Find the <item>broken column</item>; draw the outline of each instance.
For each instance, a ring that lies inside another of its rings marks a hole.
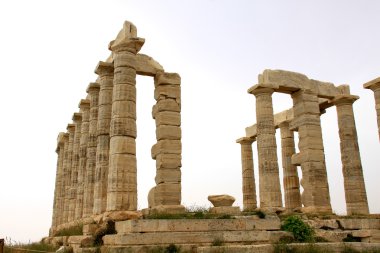
[[[277,148],[275,134],[274,118],[273,113],[272,97],[273,89],[264,87],[257,85],[249,89],[248,92],[256,96],[256,109],[257,131],[257,146],[258,152],[259,174],[260,208],[265,210],[272,211],[278,208],[282,208],[282,200],[279,177],[279,172],[277,154]]]
[[[58,155],[57,162],[56,176],[54,197],[53,208],[52,229],[53,229],[58,225],[60,224],[59,221],[62,214],[61,205],[60,206],[61,196],[61,189],[63,182],[63,165],[64,159],[65,133],[61,132],[58,136],[57,141],[57,146],[56,151]]]
[[[353,110],[353,103],[360,97],[352,95],[339,95],[334,98],[333,102],[336,106],[338,117],[338,121],[340,142],[342,166],[347,211],[347,215],[358,214],[369,214],[368,204],[364,180],[362,167],[359,148],[356,128]]]
[[[83,217],[88,217],[93,214],[94,194],[94,183],[96,163],[97,137],[97,127],[98,111],[98,107],[99,93],[100,87],[98,83],[90,83],[87,89],[87,93],[89,94],[90,103],[89,126],[88,138],[87,147],[87,151],[86,170],[84,184],[83,214]]]
[[[68,132],[69,136],[68,135],[68,140],[67,151],[66,148],[66,144],[65,147],[65,151],[64,172],[64,186],[65,186],[63,194],[64,195],[63,206],[63,222],[61,223],[67,223],[69,220],[69,213],[70,197],[71,179],[72,165],[73,147],[74,139],[75,125],[73,124],[68,124],[67,127]]]
[[[374,93],[375,103],[377,105],[375,105],[377,116],[378,131],[379,137],[380,139],[380,77],[364,84],[363,87],[367,89],[371,89]]]
[[[331,208],[329,190],[325,161],[320,118],[320,112],[318,98],[316,94],[310,90],[299,90],[299,91],[292,93],[294,118],[291,124],[291,130],[298,130],[299,138],[299,153],[292,156],[292,163],[295,165],[300,165],[302,170],[302,177],[301,184],[304,190],[301,197],[302,203],[305,206],[301,209],[305,212],[314,212],[319,213],[324,212],[331,213]]]
[[[79,162],[77,184],[77,195],[75,209],[75,220],[81,219],[83,215],[83,210],[84,188],[84,183],[86,170],[87,148],[88,141],[89,125],[90,101],[86,99],[82,99],[79,104],[80,111],[82,115],[81,133],[79,147]]]
[[[136,145],[135,140],[137,135],[136,130],[136,55],[139,51],[144,43],[144,39],[137,37],[137,31],[135,26],[129,22],[125,22],[123,29],[118,35],[115,41],[110,42],[110,49],[113,53],[114,63],[114,73],[112,107],[110,130],[110,154],[107,191],[107,211],[132,210],[137,210],[137,182]]]
[[[159,72],[155,77],[155,89],[154,96],[157,103],[153,106],[152,115],[155,120],[156,126],[156,136],[157,142],[152,148],[152,158],[156,160],[156,178],[155,176],[156,185],[151,191],[150,195],[154,195],[153,203],[150,204],[152,212],[158,212],[173,213],[182,212],[185,210],[181,203],[181,152],[182,148],[181,141],[181,90],[180,86],[181,80],[180,76],[176,73]]]
[[[243,210],[247,211],[248,210],[253,210],[257,208],[256,191],[254,172],[253,156],[252,147],[252,143],[256,140],[253,138],[244,137],[235,141],[241,145],[241,150],[242,172],[242,180],[243,202]]]
[[[283,181],[285,200],[285,208],[288,210],[293,210],[302,206],[301,201],[299,181],[297,167],[291,163],[291,158],[295,153],[294,133],[289,128],[289,122],[285,121],[285,122],[280,123],[279,127],[281,132],[281,147],[282,155],[283,177]]]
[[[112,108],[112,101],[113,79],[114,72],[113,63],[109,63],[100,61],[96,68],[95,73],[99,75],[99,82],[100,86],[99,97],[99,109],[98,113],[97,136],[96,166],[95,174],[94,193],[94,203],[93,214],[100,214],[106,212],[107,198],[107,179],[108,175],[110,138],[109,134]]]

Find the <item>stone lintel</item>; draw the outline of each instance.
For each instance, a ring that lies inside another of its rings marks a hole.
[[[144,54],[137,54],[136,61],[136,73],[139,75],[150,76],[154,77],[157,73],[165,71],[164,70],[164,68],[155,60],[151,57]]]
[[[81,99],[78,105],[78,108],[83,109],[89,108],[90,106],[90,100],[88,99]]]
[[[331,101],[334,105],[347,104],[353,104],[358,98],[359,100],[359,96],[353,95],[338,95]]]
[[[237,138],[236,143],[243,144],[252,144],[255,140],[256,142],[256,137],[242,137],[238,139]]]
[[[73,114],[72,120],[75,122],[81,121],[82,119],[82,113],[79,113],[77,112]]]
[[[67,131],[68,129],[69,133],[73,133],[75,130],[75,124],[68,124],[67,127]]]
[[[278,86],[274,85],[276,84],[264,83],[260,83],[262,84],[257,84],[248,89],[248,91],[247,92],[254,95],[262,93],[272,93],[276,90],[274,89],[278,89]]]
[[[87,93],[90,93],[94,91],[99,91],[100,89],[100,84],[96,82],[93,82],[89,84],[86,90]]]
[[[99,61],[99,62],[96,67],[94,72],[98,75],[113,75],[114,71],[114,67],[112,62],[107,62]]]
[[[363,85],[364,88],[368,89],[375,90],[379,88],[380,88],[380,77],[377,78],[372,80],[364,84]]]
[[[181,78],[179,74],[177,73],[160,72],[155,76],[154,81],[155,85],[180,85],[181,83]]]

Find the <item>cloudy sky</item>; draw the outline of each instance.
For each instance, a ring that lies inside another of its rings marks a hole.
[[[124,20],[132,21],[138,28],[138,35],[147,39],[141,53],[150,55],[163,65],[166,71],[179,73],[182,78],[182,127],[183,135],[182,200],[184,205],[209,206],[207,195],[225,193],[236,197],[236,205],[242,205],[240,149],[234,140],[244,135],[244,128],[255,123],[255,97],[246,93],[247,89],[257,82],[257,75],[265,69],[283,69],[302,73],[311,78],[336,84],[350,84],[351,93],[362,97],[354,105],[362,161],[371,213],[380,213],[379,180],[380,149],[373,92],[362,88],[362,84],[380,76],[380,15],[380,2],[375,0],[308,0],[276,0],[265,1],[243,0],[236,1],[228,0],[138,0],[81,1],[15,0],[0,2],[0,51],[1,87],[0,111],[1,115],[0,136],[0,238],[7,237],[18,242],[36,241],[47,235],[51,220],[56,163],[55,147],[57,134],[65,130],[81,98],[86,97],[86,86],[97,78],[93,71],[99,60],[104,60],[109,56],[108,45],[122,27]],[[155,142],[154,122],[151,117],[151,108],[154,103],[152,78],[137,77],[138,109],[138,186],[139,208],[147,207],[147,193],[154,184],[155,163],[150,157],[150,148]],[[324,141],[332,205],[335,213],[344,214],[345,205],[340,157],[336,110],[332,107],[322,117]],[[277,113],[291,106],[291,98],[287,95],[274,95],[274,108]],[[254,145],[256,171],[257,167],[257,150]]]

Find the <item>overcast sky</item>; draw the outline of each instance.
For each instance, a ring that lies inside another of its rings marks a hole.
[[[81,98],[85,97],[87,84],[96,80],[94,70],[99,60],[104,60],[109,56],[108,43],[115,38],[126,19],[132,22],[138,27],[138,36],[147,39],[140,52],[151,56],[161,63],[167,72],[178,72],[182,78],[182,128],[183,138],[182,201],[185,206],[195,205],[208,206],[207,195],[225,193],[236,197],[236,205],[242,206],[240,147],[234,140],[244,135],[244,128],[255,123],[255,98],[246,91],[257,82],[257,75],[265,69],[283,69],[302,73],[313,79],[332,82],[336,85],[350,84],[352,94],[362,97],[354,105],[359,142],[370,209],[371,213],[380,213],[379,181],[380,147],[377,131],[375,105],[372,91],[363,89],[361,84],[380,76],[380,1],[372,0],[309,0],[247,1],[217,0],[134,0],[84,1],[14,0],[0,2],[0,71],[1,75],[0,124],[0,238],[9,237],[18,242],[36,241],[47,235],[51,219],[57,155],[55,151],[57,134],[65,130]],[[155,102],[153,96],[153,79],[146,77],[137,77],[138,138],[137,143],[139,208],[147,208],[147,193],[154,185],[155,163],[150,156],[150,148],[155,142],[155,125],[151,115],[151,108]],[[322,116],[323,134],[333,211],[344,215],[345,207],[337,122],[335,108],[331,108]],[[274,108],[277,113],[291,106],[292,102],[289,95],[274,95]],[[254,144],[256,178],[257,174],[257,150]]]

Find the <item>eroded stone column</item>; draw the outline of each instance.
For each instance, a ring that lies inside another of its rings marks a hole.
[[[64,216],[65,193],[66,185],[65,177],[66,175],[68,154],[69,138],[69,133],[65,132],[63,137],[64,147],[63,155],[62,170],[62,177],[60,189],[58,193],[59,193],[59,202],[58,204],[60,212],[59,217],[58,215],[57,225],[61,225],[61,224],[65,223]]]
[[[136,28],[132,23],[126,22],[123,29],[116,39],[110,43],[110,48],[113,52],[114,64],[114,74],[112,108],[112,112],[110,130],[110,154],[108,178],[107,193],[107,211],[130,210],[137,210],[137,182],[136,145],[135,140],[137,135],[136,130],[136,55],[144,43],[144,39],[138,38]]]
[[[87,151],[86,170],[84,184],[83,214],[83,217],[88,217],[93,214],[94,196],[94,184],[96,164],[97,137],[97,129],[98,111],[98,107],[99,93],[100,87],[98,83],[90,83],[87,89],[88,95],[89,93],[90,104],[89,125],[89,129],[87,145]]]
[[[86,170],[87,148],[88,141],[89,123],[90,105],[90,101],[86,99],[82,99],[79,104],[80,111],[82,114],[82,118],[81,131],[79,147],[79,162],[77,182],[77,195],[75,209],[75,220],[81,219],[83,215],[83,210],[84,188],[84,182]]]
[[[71,186],[69,192],[69,212],[68,221],[74,221],[75,219],[75,208],[77,196],[77,189],[79,161],[79,149],[81,130],[82,114],[80,113],[74,113],[73,117],[72,118],[75,125],[74,139],[73,146],[72,164],[71,175]]]
[[[241,150],[242,172],[242,180],[243,202],[243,210],[247,211],[257,209],[256,190],[254,172],[253,155],[252,148],[252,144],[255,140],[255,138],[244,137],[237,140],[237,143],[241,144]]]
[[[378,133],[380,139],[380,77],[369,82],[364,84],[363,87],[367,89],[371,89],[374,93],[375,103],[375,107],[377,115]]]
[[[152,148],[152,158],[156,160],[156,178],[155,176],[156,186],[153,188],[154,196],[150,201],[155,203],[149,203],[152,211],[156,212],[175,213],[184,211],[185,209],[181,204],[181,152],[182,148],[181,141],[181,90],[180,86],[181,80],[180,76],[176,73],[170,73],[160,72],[155,77],[155,89],[154,96],[157,103],[153,106],[152,115],[155,120],[156,126],[156,136],[157,142]]]
[[[272,94],[275,90],[268,88],[263,88],[259,86],[254,86],[248,91],[256,97],[256,109],[257,131],[257,146],[258,152],[259,172],[260,208],[269,210],[270,211],[277,208],[282,208],[282,199],[280,186],[276,139],[275,136],[275,132],[272,99]]]
[[[294,133],[289,128],[289,122],[284,122],[279,125],[281,133],[281,146],[282,156],[283,176],[283,180],[285,200],[285,208],[288,210],[293,210],[302,206],[301,201],[299,179],[297,169],[297,167],[291,163],[291,158],[295,153]]]
[[[292,156],[292,163],[295,165],[300,165],[302,170],[302,177],[301,184],[304,190],[301,197],[301,202],[305,206],[301,209],[305,212],[312,212],[319,213],[324,212],[331,213],[331,208],[329,190],[325,161],[321,126],[320,119],[320,112],[318,98],[316,94],[309,90],[301,90],[292,94],[294,115],[294,119],[291,123],[291,130],[298,130],[299,138],[299,153]]]
[[[95,174],[94,195],[94,205],[93,214],[100,214],[106,211],[107,201],[107,182],[109,162],[109,154],[110,138],[109,134],[112,108],[112,101],[113,79],[114,72],[113,63],[99,62],[96,68],[95,73],[99,75],[100,92],[99,93],[99,109],[98,113],[97,136],[96,166]]]
[[[337,111],[340,141],[342,168],[344,180],[345,196],[346,199],[347,215],[358,214],[369,214],[368,204],[364,180],[362,167],[359,148],[356,128],[353,110],[353,103],[360,97],[351,95],[339,95],[332,101],[336,106]]]
[[[70,195],[71,181],[72,167],[73,147],[74,139],[75,125],[73,124],[68,124],[67,128],[68,132],[68,145],[67,151],[65,147],[65,151],[64,172],[64,186],[65,186],[63,194],[64,195],[63,206],[63,223],[67,223],[69,221],[69,217]]]
[[[57,162],[56,176],[55,185],[54,197],[53,208],[52,229],[54,230],[55,227],[60,224],[59,221],[62,214],[61,205],[60,206],[61,196],[61,189],[63,182],[63,165],[64,159],[65,133],[61,132],[58,136],[57,141],[57,146],[56,151],[58,155]]]

